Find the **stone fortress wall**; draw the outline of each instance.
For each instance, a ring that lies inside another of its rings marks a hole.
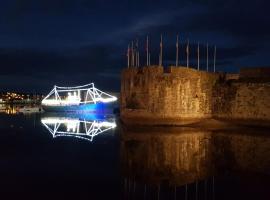
[[[148,66],[150,67],[124,69],[122,73],[121,82],[120,110],[121,114],[121,119],[125,122],[131,122],[144,124],[175,124],[191,122],[207,118],[245,119],[246,120],[270,120],[270,71],[266,68],[242,69],[239,74],[214,73],[196,70],[192,68],[180,67],[169,67],[165,69],[161,66]]]

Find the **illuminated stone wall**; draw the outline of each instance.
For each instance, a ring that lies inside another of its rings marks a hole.
[[[270,120],[270,86],[269,82],[257,82],[253,80],[238,79],[238,74],[209,73],[204,71],[198,71],[194,69],[183,67],[170,67],[164,71],[164,67],[157,66],[149,67],[124,69],[122,73],[120,103],[121,101],[121,117],[123,121],[140,123],[172,124],[191,122],[211,117],[233,119],[257,119]]]
[[[182,67],[171,67],[164,71],[163,67],[155,66],[145,67],[140,69],[136,68],[124,70],[122,74],[121,93],[121,116],[124,118],[135,117],[156,119],[189,119],[211,117],[212,97],[212,89],[218,77],[218,74],[208,73]]]
[[[217,118],[235,119],[252,120],[270,120],[270,83],[246,81],[239,81],[228,83],[226,82],[216,85],[213,96],[213,116]]]

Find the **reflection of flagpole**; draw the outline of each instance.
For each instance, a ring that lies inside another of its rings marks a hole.
[[[215,71],[216,66],[216,45],[214,48],[214,73],[216,70]]]
[[[198,42],[197,53],[197,70],[201,69],[200,68],[200,53],[199,44]]]
[[[207,45],[207,50],[206,48],[207,52],[207,73],[209,69],[208,62],[208,42]]]
[[[187,62],[187,68],[189,68],[189,41],[188,39],[186,48]]]
[[[178,66],[178,55],[179,51],[178,53],[179,49],[179,45],[178,36],[177,34],[176,45],[176,66]]]

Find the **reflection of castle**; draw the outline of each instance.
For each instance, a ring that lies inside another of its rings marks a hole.
[[[174,185],[185,185],[183,184],[194,182],[194,180],[203,179],[208,176],[210,176],[210,171],[213,171],[212,159],[211,154],[212,150],[210,145],[211,139],[211,133],[205,131],[201,131],[189,129],[182,130],[181,135],[177,132],[173,133],[162,133],[162,130],[167,131],[164,129],[153,131],[146,130],[142,135],[135,132],[123,133],[123,139],[121,143],[122,155],[124,170],[127,176],[133,177],[144,182],[154,183],[158,183],[165,180]]]
[[[211,195],[211,197],[204,199],[214,199],[214,188],[218,187],[218,178],[229,172],[253,173],[268,174],[270,163],[270,138],[254,131],[249,129],[239,130],[230,130],[228,135],[228,130],[212,131],[206,131],[197,129],[185,128],[159,128],[146,128],[136,131],[123,128],[121,135],[121,154],[123,181],[123,185],[126,195],[131,195],[142,199],[145,195],[148,197],[152,195],[156,197],[161,192],[166,191],[183,197],[192,191],[196,191],[194,195]]]
[[[77,118],[52,117],[48,117],[46,118],[42,118],[41,121],[42,123],[54,137],[65,136],[67,136],[79,138],[91,141],[93,141],[93,138],[98,135],[116,127],[116,123],[114,122],[103,121],[95,120],[81,120]]]

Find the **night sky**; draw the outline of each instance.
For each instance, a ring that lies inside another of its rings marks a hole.
[[[94,82],[99,89],[110,91],[118,91],[120,87],[120,72],[126,65],[126,51],[128,43],[138,37],[141,53],[144,54],[146,34],[150,36],[151,64],[158,63],[159,36],[163,34],[164,59],[165,67],[175,63],[175,38],[178,33],[180,37],[180,64],[185,65],[184,58],[184,45],[189,38],[192,48],[190,52],[191,63],[195,68],[196,50],[197,41],[201,43],[201,58],[205,55],[205,45],[208,41],[210,48],[210,57],[213,50],[213,45],[217,45],[217,69],[221,71],[238,72],[240,67],[251,66],[270,66],[270,16],[269,12],[270,6],[267,0],[263,1],[231,0],[198,0],[158,1],[136,0],[132,1],[88,0],[1,0],[0,5],[0,91],[10,90],[43,93],[49,92],[54,85],[65,86],[79,85]],[[141,56],[141,63],[145,65],[145,60]],[[204,61],[201,60],[202,68],[205,68]]]

